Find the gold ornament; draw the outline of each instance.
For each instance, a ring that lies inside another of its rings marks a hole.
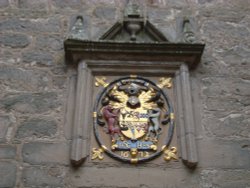
[[[171,147],[170,149],[164,148],[164,155],[165,153],[164,160],[166,161],[170,161],[171,159],[178,160],[178,156],[176,155],[177,153],[177,148],[175,147]]]
[[[102,148],[98,149],[97,148],[93,148],[92,151],[92,156],[91,160],[94,160],[98,158],[99,160],[103,160],[104,158],[103,153],[103,149]]]

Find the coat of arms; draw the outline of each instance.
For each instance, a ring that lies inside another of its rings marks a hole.
[[[133,163],[148,161],[157,157],[164,152],[165,154],[165,159],[168,160],[172,158],[177,159],[175,146],[169,149],[174,129],[174,115],[173,110],[166,92],[163,87],[168,88],[172,87],[171,78],[161,78],[159,85],[145,78],[135,76],[131,76],[116,80],[109,84],[100,78],[96,78],[96,85],[102,85],[105,87],[98,96],[96,102],[94,112],[94,131],[96,139],[101,148],[99,150],[93,147],[93,154],[92,159],[98,158],[102,159],[101,153],[104,151],[110,156],[121,161]]]

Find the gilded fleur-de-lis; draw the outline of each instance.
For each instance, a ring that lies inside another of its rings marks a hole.
[[[99,160],[103,160],[104,158],[103,153],[103,149],[102,148],[98,149],[97,148],[93,148],[92,151],[92,155],[91,160],[94,160],[98,158]]]
[[[177,148],[176,147],[172,147],[169,149],[166,148],[164,151],[165,156],[164,157],[165,162],[166,161],[170,161],[171,159],[178,160],[178,156],[176,155],[177,153]]]
[[[101,86],[106,87],[109,85],[106,81],[106,78],[104,77],[98,78],[100,77],[95,77],[95,86],[97,87]]]
[[[170,88],[172,87],[172,78],[167,77],[169,78],[167,78],[163,77],[159,79],[159,84],[157,86],[162,89],[163,88],[165,87]]]

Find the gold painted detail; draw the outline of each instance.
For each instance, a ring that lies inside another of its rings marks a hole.
[[[177,148],[176,147],[172,147],[169,149],[165,148],[164,153],[165,154],[164,159],[166,161],[170,161],[171,159],[178,160],[177,152]]]
[[[97,112],[93,112],[93,117],[96,118],[97,116]]]
[[[108,150],[106,146],[105,145],[101,145],[101,147],[104,151],[107,150]]]
[[[137,148],[131,148],[130,151],[131,157],[134,158],[137,156],[138,152]]]
[[[157,145],[151,145],[150,148],[155,151],[157,151]]]
[[[103,152],[103,148],[97,149],[98,148],[93,148],[92,151],[92,155],[91,160],[100,159],[98,160],[103,160],[104,159]]]
[[[117,144],[113,144],[111,147],[112,150],[114,150],[119,146]]]
[[[106,82],[106,77],[100,77],[102,78],[96,77],[95,78],[95,86],[97,87],[101,86],[106,87],[110,84]]]
[[[174,113],[170,113],[170,119],[173,120],[175,119]]]
[[[170,77],[166,78],[163,77],[159,79],[159,84],[157,86],[162,89],[163,88],[165,87],[170,88],[172,87],[172,78],[168,78]]]
[[[138,162],[138,158],[133,158],[129,161],[133,164],[139,163]]]
[[[137,75],[130,75],[130,78],[136,79],[137,77]]]
[[[163,145],[161,149],[161,151],[164,151],[165,150],[167,146],[165,145]]]

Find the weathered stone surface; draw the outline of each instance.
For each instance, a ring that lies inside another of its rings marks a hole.
[[[189,188],[194,187],[198,187],[198,177],[194,176],[190,173],[181,169],[175,169],[145,168],[138,168],[134,166],[130,168],[125,167],[121,168],[109,167],[108,170],[104,168],[92,167],[84,167],[80,169],[74,173],[70,173],[71,180],[74,187],[103,187],[104,184],[106,188],[107,187],[111,187],[122,188],[127,187],[136,188],[140,187],[144,188],[148,188],[155,187],[153,188],[174,187],[178,188],[185,187]]]
[[[206,44],[201,63],[197,68],[191,72],[192,80],[199,82],[192,100],[199,103],[195,104],[195,112],[201,115],[196,122],[198,153],[199,160],[197,168],[191,171],[182,165],[181,160],[175,163],[162,163],[155,166],[150,163],[146,164],[132,165],[113,162],[104,162],[96,163],[90,160],[92,147],[88,149],[90,157],[77,169],[70,167],[69,162],[70,144],[64,143],[65,135],[70,142],[72,123],[64,129],[67,90],[69,86],[67,80],[71,75],[77,75],[75,66],[70,67],[64,63],[63,43],[64,37],[72,24],[71,18],[83,13],[83,24],[84,38],[96,40],[116,22],[122,19],[124,7],[128,1],[122,0],[0,0],[0,42],[2,47],[0,51],[0,179],[0,187],[18,187],[35,188],[54,187],[110,188],[158,188],[249,188],[250,150],[249,134],[250,116],[250,36],[250,2],[245,0],[137,0],[141,4],[142,12],[148,15],[149,20],[171,41],[176,42],[179,36],[175,31],[181,29],[177,24],[177,18],[186,16],[194,18],[198,38]],[[12,140],[15,132],[16,139]]]
[[[33,52],[29,52],[23,53],[23,61],[27,63],[36,63],[42,65],[51,66],[53,63],[53,58],[51,54],[47,52],[40,52],[42,51],[38,52],[34,51]]]
[[[0,8],[4,8],[9,6],[9,1],[7,0],[1,0],[0,3]]]
[[[250,119],[248,115],[238,114],[240,113],[233,114],[233,113],[220,118],[219,118],[213,115],[207,117],[204,123],[204,126],[209,132],[218,137],[230,139],[228,138],[234,138],[238,137],[245,138],[250,138]]]
[[[205,168],[222,168],[249,169],[250,167],[250,162],[249,157],[250,153],[249,146],[250,144],[248,140],[243,141],[239,141],[221,140],[217,139],[213,140],[209,139],[204,140],[197,140],[198,144],[198,148],[199,166]]]
[[[166,7],[170,8],[174,8],[181,9],[186,7],[187,6],[187,2],[183,0],[178,1],[170,0],[146,0],[146,3],[150,6],[157,6],[159,8]]]
[[[65,175],[64,170],[63,168],[59,167],[48,167],[44,168],[34,167],[28,167],[24,169],[23,174],[22,180],[25,186],[28,187],[64,187],[63,184],[64,181],[63,180]]]
[[[2,83],[3,88],[6,88],[6,90],[12,89],[10,90],[26,91],[30,91],[34,90],[37,91],[41,89],[41,91],[44,87],[48,86],[49,77],[48,76],[44,71],[26,70],[19,68],[12,67],[6,66],[0,66],[0,83]],[[9,87],[4,87],[4,86],[8,86]]]
[[[20,34],[1,34],[0,39],[0,44],[5,46],[9,46],[15,48],[22,48],[28,46],[30,44],[30,40],[26,35]]]
[[[6,134],[10,125],[11,125],[11,122],[9,116],[3,115],[0,114],[0,143],[4,142],[6,139]]]
[[[0,159],[14,159],[16,156],[16,147],[8,145],[0,145]]]
[[[69,162],[69,145],[70,144],[61,142],[62,143],[48,143],[35,142],[31,143],[26,143],[23,147],[22,155],[25,162],[32,164],[41,164],[39,165],[46,164],[54,163],[61,164],[68,164]]]
[[[57,125],[56,121],[52,118],[48,117],[41,117],[39,118],[32,118],[25,121],[21,123],[22,124],[18,127],[16,135],[16,138],[24,138],[39,137],[37,138],[44,137],[51,137],[55,135],[57,131]]]
[[[57,76],[53,78],[53,82],[54,86],[60,89],[62,89],[66,87],[66,82],[67,84],[66,79],[66,77],[60,76],[61,77]]]
[[[58,51],[63,49],[63,41],[61,37],[57,36],[42,36],[44,35],[37,37],[36,45],[38,49],[42,49],[43,50],[45,49]]]
[[[3,97],[0,101],[0,108],[3,108],[8,111],[11,110],[15,110],[22,113],[41,113],[46,112],[55,108],[59,105],[57,98],[57,94],[53,92],[50,92],[46,93],[41,93],[29,94],[31,93],[23,94],[18,94],[10,95]]]
[[[0,30],[3,31],[9,31],[26,32],[30,32],[30,31],[35,32],[52,33],[50,32],[56,33],[60,33],[61,30],[60,19],[56,18],[46,19],[34,19],[30,20],[26,19],[21,19],[14,18],[10,19],[2,20],[0,22]]]
[[[246,187],[246,188],[250,186],[250,171],[248,170],[231,170],[233,169],[226,170],[208,169],[210,170],[205,169],[207,170],[202,170],[201,175],[200,187],[205,188],[235,188]]]
[[[10,188],[15,186],[16,178],[16,166],[13,164],[9,162],[0,162],[0,175],[1,179],[0,183],[0,187],[5,188]]]
[[[90,1],[84,1],[85,4],[90,5],[98,5],[102,4],[115,5],[116,4],[116,1],[114,0],[94,0]],[[117,3],[123,3],[123,6],[125,4],[124,1],[118,1]]]
[[[198,3],[202,4],[214,2],[214,0],[198,0]]]
[[[223,97],[234,95],[249,96],[250,96],[250,81],[248,80],[240,79],[236,78],[220,77],[212,77],[210,78],[205,78],[202,80],[204,84],[205,88],[204,87],[203,93],[207,96],[217,96],[223,95]]]
[[[230,22],[237,22],[241,21],[244,17],[244,9],[241,9],[240,13],[238,10],[240,10],[236,6],[234,10],[231,5],[226,7],[222,4],[217,4],[217,6],[213,6],[209,7],[199,13],[203,15],[204,16],[209,18],[213,18],[216,17],[216,21],[213,23],[217,25],[217,20],[221,21]],[[210,1],[208,0],[200,0],[201,4],[202,3],[205,1]],[[229,33],[232,31],[226,31]],[[223,26],[223,24],[221,27],[222,30]],[[229,25],[231,24],[229,23],[228,23]],[[234,26],[232,25],[231,25],[232,27]],[[245,11],[247,11],[246,9]]]
[[[115,8],[107,7],[97,7],[94,12],[97,17],[103,19],[107,20],[106,21],[110,20],[114,20],[115,18],[116,13],[115,15],[116,10]]]
[[[81,0],[70,0],[72,1],[64,0],[52,0],[52,4],[57,7],[62,8],[68,7],[75,8],[81,8]]]
[[[37,1],[31,0],[19,0],[19,7],[22,8],[37,9],[38,9],[38,10],[47,8],[47,0],[35,0]]]

